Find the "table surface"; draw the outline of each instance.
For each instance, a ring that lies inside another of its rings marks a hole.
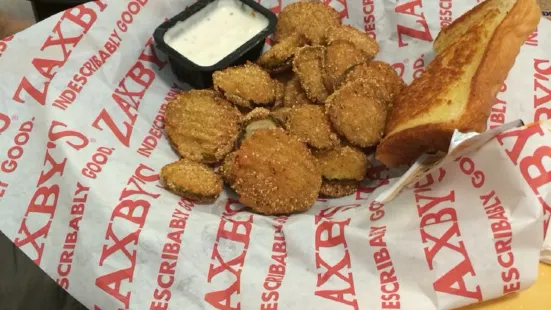
[[[546,310],[551,309],[551,265],[540,263],[539,268],[539,273],[537,281],[528,289],[519,293],[509,295],[496,300],[473,305],[459,309],[457,310],[516,310],[520,309],[533,310]]]

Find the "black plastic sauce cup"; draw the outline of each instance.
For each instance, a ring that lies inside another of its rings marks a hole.
[[[266,38],[274,32],[277,21],[276,15],[264,7],[253,0],[235,0],[251,8],[255,12],[264,16],[268,21],[268,25],[257,34],[234,51],[226,56],[218,62],[210,66],[201,66],[190,60],[170,46],[164,39],[165,33],[179,22],[186,20],[203,9],[208,5],[218,0],[200,0],[169,20],[160,25],[154,32],[154,39],[159,50],[165,53],[169,58],[169,62],[173,72],[179,79],[195,88],[202,89],[212,87],[212,75],[214,72],[231,66],[243,64],[247,61],[255,61],[261,54]],[[212,46],[213,50],[218,46]]]

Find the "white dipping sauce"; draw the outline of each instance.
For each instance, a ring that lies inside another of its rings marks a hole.
[[[257,12],[248,6],[237,0],[216,0],[187,19],[178,23],[165,33],[164,39],[167,44],[194,63],[200,66],[212,66],[234,51],[267,27],[269,22],[265,16]]]

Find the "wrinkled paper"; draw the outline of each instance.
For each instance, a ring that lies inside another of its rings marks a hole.
[[[535,281],[546,228],[551,214],[551,122],[545,121],[551,117],[551,22],[544,19],[525,44],[498,96],[489,120],[489,127],[500,131],[481,144],[472,143],[479,135],[461,142],[462,152],[420,175],[395,198],[384,203],[375,199],[400,181],[400,175],[377,164],[370,172],[370,177],[354,195],[340,199],[319,200],[309,212],[290,216],[270,217],[248,213],[231,191],[225,191],[214,205],[198,205],[167,192],[160,186],[158,172],[162,166],[178,159],[164,135],[163,115],[168,101],[187,86],[175,80],[165,55],[156,50],[151,36],[156,27],[191,4],[191,0],[94,1],[52,17],[19,34],[0,41],[1,96],[0,131],[0,230],[58,283],[90,309],[417,309],[448,309],[494,298],[526,288]],[[382,45],[378,59],[390,62],[407,83],[420,75],[434,56],[431,45],[441,28],[478,3],[474,0],[406,1],[324,1],[338,10],[343,22],[365,30]],[[291,1],[264,0],[260,2],[277,13]],[[521,118],[527,126],[499,127]]]

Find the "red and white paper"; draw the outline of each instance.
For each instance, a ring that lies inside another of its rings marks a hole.
[[[321,200],[308,212],[287,217],[269,217],[248,213],[230,192],[224,192],[214,205],[198,205],[165,191],[159,184],[158,172],[162,166],[178,159],[164,135],[163,115],[167,104],[185,86],[175,80],[165,56],[155,50],[151,35],[158,25],[191,4],[191,0],[132,0],[128,1],[96,1],[59,14],[11,38],[0,41],[0,146],[0,229],[40,267],[86,306],[92,309],[431,309],[447,309],[498,297],[527,288],[535,281],[547,223],[551,214],[551,122],[545,120],[551,118],[551,21],[543,20],[524,46],[493,108],[489,123],[491,129],[521,118],[528,125],[503,131],[483,145],[464,144],[473,149],[431,171],[389,203],[374,200],[399,180],[380,165],[370,171],[373,180],[363,185],[355,195],[340,199]],[[431,46],[441,27],[476,5],[477,1],[440,0],[380,1],[325,0],[339,11],[343,22],[367,31],[382,45],[378,58],[392,63],[407,83],[419,76],[433,57]],[[292,1],[261,0],[262,4],[276,12]]]

